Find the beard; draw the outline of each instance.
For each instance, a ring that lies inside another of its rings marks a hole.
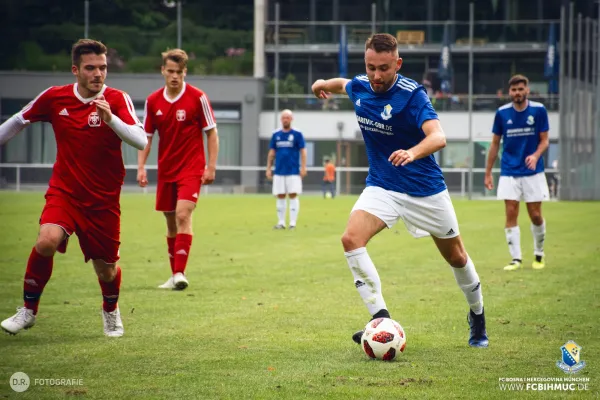
[[[395,78],[395,76],[391,81],[387,82],[382,82],[378,84],[380,85],[376,85],[375,82],[371,81],[371,86],[374,92],[380,93],[384,93],[385,92],[393,85]]]
[[[527,99],[527,95],[524,95],[520,96],[516,96],[512,97],[512,101],[517,104],[523,104]]]

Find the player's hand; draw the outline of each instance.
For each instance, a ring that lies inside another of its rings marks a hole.
[[[269,168],[267,168],[265,176],[266,175],[267,180],[272,180],[273,174],[271,169]]]
[[[312,86],[312,91],[315,96],[320,99],[327,99],[329,94],[324,89],[324,85],[325,81],[322,79],[318,79],[320,80],[315,81]]]
[[[215,179],[216,169],[213,167],[207,167],[205,170],[201,179],[201,183],[205,185],[209,185],[213,183]]]
[[[307,174],[307,172],[306,167],[302,167],[300,170],[301,179],[302,178],[304,178]]]
[[[539,158],[534,154],[530,155],[531,156],[526,157],[525,161],[526,165],[529,169],[534,170],[536,169],[537,163]]]
[[[414,161],[414,157],[413,153],[409,150],[398,150],[393,152],[390,156],[388,160],[395,166],[404,166],[409,163],[413,161]]]
[[[484,180],[484,184],[486,189],[491,190],[494,188],[493,178],[491,174],[485,174]]]
[[[139,169],[138,170],[137,177],[137,181],[140,187],[145,187],[148,185],[147,174],[145,168],[141,168]]]
[[[106,101],[104,96],[103,95],[99,95],[93,102],[96,106],[96,110],[98,113],[100,117],[105,123],[109,123],[112,119],[112,113],[110,108],[110,104]]]

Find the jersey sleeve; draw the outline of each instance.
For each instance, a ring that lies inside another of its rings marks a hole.
[[[203,93],[200,98],[200,102],[202,109],[200,119],[201,127],[204,132],[211,129],[216,127],[216,123],[213,110],[207,95]]]
[[[495,117],[493,126],[492,130],[493,134],[498,135],[503,135],[502,119],[500,114],[501,113],[497,111]]]
[[[130,125],[139,125],[141,128],[142,124],[137,117],[133,103],[129,95],[124,92],[120,92],[115,98],[117,99],[114,104],[111,104],[111,111],[121,119],[125,124]]]
[[[409,114],[414,118],[414,124],[420,129],[425,121],[435,119],[439,119],[437,114],[432,105],[426,93],[423,88],[417,88],[416,91],[411,98],[408,107]]]
[[[297,147],[300,149],[304,149],[305,147],[305,141],[303,136],[301,132],[296,132],[298,133],[297,138]]]
[[[153,136],[156,130],[155,124],[153,119],[153,115],[155,115],[150,111],[149,113],[149,99],[146,99],[144,109],[144,122],[143,122],[145,133],[146,131],[147,136]]]
[[[273,134],[270,141],[269,148],[275,150],[276,150],[276,139],[275,141],[276,134]]]
[[[20,112],[16,114],[17,118],[24,124],[34,123],[39,121],[44,122],[50,122],[51,120],[52,91],[53,87],[49,87],[49,88],[40,93],[40,94],[23,108]]]
[[[348,81],[345,86],[345,89],[347,94],[351,101],[353,101],[353,85],[355,78],[352,78],[354,79]]]
[[[540,107],[539,110],[539,132],[545,132],[549,131],[550,127],[549,126],[549,120],[547,111],[545,107]]]

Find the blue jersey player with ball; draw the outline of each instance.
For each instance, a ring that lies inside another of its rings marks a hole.
[[[346,260],[353,275],[355,285],[373,319],[390,316],[382,294],[382,286],[377,270],[366,249],[368,241],[384,228],[390,228],[401,219],[413,237],[431,236],[441,254],[449,264],[470,308],[468,319],[470,327],[469,345],[476,347],[488,347],[480,279],[461,239],[456,216],[441,170],[432,155],[446,145],[445,135],[435,112],[423,87],[398,73],[402,64],[395,37],[388,34],[375,34],[366,41],[365,52],[366,74],[357,76],[351,80],[340,78],[316,81],[311,89],[318,98],[327,98],[329,93],[347,94],[354,104],[356,116],[365,142],[369,165],[369,171],[365,188],[353,208],[342,239]],[[359,344],[363,331],[353,334],[353,340]]]

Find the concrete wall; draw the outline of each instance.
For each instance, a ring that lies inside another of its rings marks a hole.
[[[295,111],[293,126],[302,132],[307,140],[334,140],[339,138],[338,121],[343,123],[342,135],[344,139],[362,139],[354,112],[347,111]],[[467,112],[439,112],[439,117],[443,128],[449,140],[469,140],[468,124],[469,116]],[[473,112],[473,136],[476,141],[490,140],[492,134],[491,131],[495,114],[494,112]],[[260,116],[260,122],[259,135],[261,139],[270,139],[272,132],[275,128],[275,118],[272,111],[263,111]],[[559,139],[559,114],[555,112],[549,112],[550,134],[550,139]]]
[[[259,157],[259,144],[258,135],[259,117],[262,106],[263,84],[261,80],[250,77],[217,76],[203,77],[187,75],[187,82],[202,89],[208,96],[212,103],[216,104],[240,106],[241,114],[241,128],[242,136],[240,145],[241,165],[252,166],[263,164]],[[72,73],[50,73],[12,72],[0,71],[0,98],[25,99],[32,99],[49,86],[55,86],[69,84],[75,81]],[[144,101],[149,94],[164,85],[164,80],[160,74],[127,74],[109,73],[106,81],[107,85],[126,91],[134,101]],[[252,187],[258,183],[258,172],[242,172],[242,184]]]

